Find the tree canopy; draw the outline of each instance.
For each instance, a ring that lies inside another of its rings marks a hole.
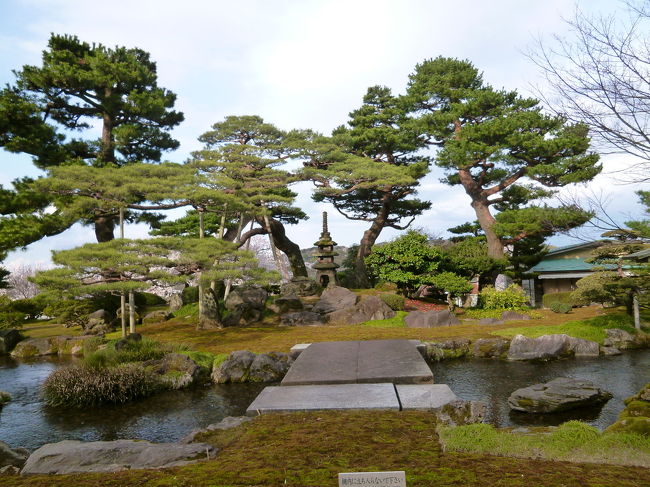
[[[599,173],[598,155],[588,152],[589,142],[587,125],[570,124],[562,117],[544,114],[538,100],[520,97],[516,91],[497,90],[484,82],[481,73],[468,61],[439,57],[419,63],[410,78],[407,94],[416,125],[431,146],[438,147],[434,163],[448,172],[444,182],[451,185],[461,185],[471,199],[471,204],[487,239],[489,255],[496,258],[503,257],[505,240],[497,234],[498,226],[490,208],[495,205],[516,202],[520,206],[551,194],[545,189],[589,180]],[[511,232],[511,238],[516,238],[522,232]],[[541,211],[525,209],[530,214]]]

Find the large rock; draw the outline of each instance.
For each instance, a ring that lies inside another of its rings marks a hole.
[[[427,360],[432,361],[438,361],[455,358],[461,358],[467,356],[469,353],[471,341],[468,339],[454,339],[441,342],[429,342],[425,343],[425,350],[424,355]]]
[[[0,442],[0,467],[11,466],[22,467],[27,459],[29,457],[30,453],[27,449],[21,448],[12,449],[9,445],[1,441]]]
[[[463,425],[483,422],[487,411],[487,405],[479,401],[468,401],[459,399],[451,402],[434,411],[438,423],[453,426],[459,426]]]
[[[276,382],[282,380],[293,362],[291,356],[285,353],[273,352],[266,354],[258,354],[253,361],[248,372],[248,382]]]
[[[514,281],[508,276],[504,274],[498,274],[495,280],[494,286],[495,290],[500,291],[505,291],[508,287],[514,283]]]
[[[0,408],[6,404],[7,403],[11,401],[12,397],[9,393],[4,391],[0,390]]]
[[[346,288],[338,286],[333,286],[324,290],[319,301],[314,306],[311,311],[317,313],[326,314],[352,307],[357,303],[357,295]]]
[[[18,342],[22,340],[22,336],[18,330],[14,329],[7,329],[5,330],[0,330],[0,355],[7,354],[11,352],[15,347]]]
[[[111,313],[103,309],[100,309],[88,315],[88,318],[84,328],[87,330],[90,330],[98,326],[109,326],[114,317]]]
[[[435,309],[430,311],[415,311],[411,312],[406,316],[405,321],[407,327],[418,328],[422,328],[448,326],[456,325],[460,323],[460,321],[453,312],[446,310],[436,311]]]
[[[650,343],[650,338],[645,333],[638,333],[634,335],[624,330],[618,329],[605,329],[606,337],[604,341],[604,346],[609,347],[614,347],[620,349],[634,349],[647,347]]]
[[[228,416],[218,423],[211,424],[202,429],[196,429],[180,440],[180,443],[184,444],[193,443],[198,435],[220,430],[222,431],[231,429],[239,426],[253,419],[252,417],[244,416]]]
[[[293,362],[293,358],[286,353],[271,352],[267,354],[255,354],[249,351],[238,351],[230,354],[228,358],[212,371],[212,382],[219,383],[262,382],[273,382],[281,380],[284,376]]]
[[[144,366],[150,368],[154,372],[160,375],[163,382],[166,386],[172,389],[180,389],[193,384],[198,381],[202,374],[201,368],[191,359],[186,355],[175,353],[168,353],[159,360],[153,360],[145,362]]]
[[[523,313],[519,313],[515,311],[509,310],[505,311],[503,311],[501,315],[501,321],[525,320],[531,320],[530,316]]]
[[[67,440],[56,443],[46,444],[32,453],[22,469],[21,474],[65,474],[79,472],[113,472],[132,469],[163,468],[185,465],[200,459],[212,458],[216,454],[216,450],[211,445],[200,443],[185,444],[175,443],[154,444],[147,441],[133,440],[125,440],[90,442],[85,442],[73,440]]]
[[[268,307],[277,314],[283,314],[287,313],[303,311],[304,307],[302,302],[298,296],[294,295],[288,295],[279,297],[274,301],[273,305]]]
[[[321,314],[308,311],[302,311],[300,312],[288,313],[281,316],[280,319],[282,325],[289,326],[317,326],[324,325],[326,322]]]
[[[377,296],[369,296],[354,306],[349,308],[335,311],[327,315],[330,324],[346,324],[350,325],[359,324],[367,321],[388,319],[394,317],[396,314],[384,301]]]
[[[224,303],[226,308],[230,311],[252,308],[253,309],[263,310],[265,306],[265,302],[268,297],[267,291],[260,287],[256,286],[247,286],[245,287],[236,287],[230,292]]]
[[[471,348],[471,356],[478,358],[504,358],[507,354],[511,342],[502,338],[481,338],[483,339],[478,339],[473,342]]]
[[[581,379],[565,378],[558,378],[546,383],[534,385],[514,391],[507,400],[511,409],[531,413],[552,413],[582,407],[598,405],[608,401],[612,396],[612,394],[596,386],[590,381]]]
[[[571,341],[567,335],[561,334],[554,334],[550,335],[546,335],[536,338],[529,338],[522,335],[516,335],[511,342],[507,358],[514,361],[523,360],[549,360],[572,356],[573,354]]]
[[[34,338],[21,341],[10,354],[14,357],[25,358],[30,358],[55,355],[83,355],[84,343],[89,340],[97,340],[97,337],[85,335],[87,336],[71,337],[62,336],[45,338]]]
[[[301,297],[314,296],[320,295],[323,290],[321,286],[314,280],[307,277],[294,277],[290,282],[282,284],[281,291],[283,295],[296,295]]]
[[[198,329],[211,329],[220,328],[222,324],[221,321],[221,317],[217,299],[215,293],[211,288],[204,289],[203,300],[203,314],[199,317]]]
[[[166,321],[172,318],[174,316],[171,312],[164,310],[153,311],[146,314],[142,320],[142,324],[147,324],[158,323]]]
[[[589,340],[572,337],[569,337],[569,346],[575,357],[596,357],[600,355],[600,347],[598,343]]]
[[[176,311],[183,307],[185,303],[184,304],[183,298],[181,293],[177,293],[179,294],[174,294],[169,297],[168,302],[169,310],[172,312]]]

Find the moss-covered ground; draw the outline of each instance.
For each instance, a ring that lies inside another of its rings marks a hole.
[[[158,486],[316,486],[321,487],[337,485],[337,473],[351,471],[406,470],[408,487],[436,486],[543,487],[640,487],[650,485],[650,469],[636,467],[588,464],[504,457],[441,451],[432,414],[424,412],[350,412],[330,411],[315,413],[294,413],[290,415],[265,415],[243,425],[236,430],[223,433],[213,433],[200,439],[214,443],[222,449],[217,458],[194,465],[164,470],[119,472],[112,474],[83,474],[58,476],[2,477],[2,487],[31,487]]]

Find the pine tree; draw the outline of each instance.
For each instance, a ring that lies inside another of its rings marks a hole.
[[[179,143],[170,136],[169,131],[183,120],[183,114],[172,109],[176,98],[173,93],[157,85],[156,65],[145,51],[135,48],[129,49],[122,47],[108,48],[99,44],[88,44],[73,36],[52,34],[42,57],[42,66],[25,66],[15,73],[16,83],[0,91],[0,145],[10,152],[31,154],[35,166],[45,170],[62,165],[82,164],[96,167],[123,166],[134,162],[159,161],[163,151],[175,149]],[[94,212],[86,217],[93,220],[98,241],[112,240],[115,214]],[[40,217],[36,212],[24,209],[15,216],[36,219]],[[11,218],[0,222],[0,233],[11,233]],[[90,130],[95,122],[101,123],[101,136],[95,139]],[[23,241],[28,243],[44,235],[36,233]],[[88,138],[76,138],[72,136],[83,132],[88,134]]]
[[[497,90],[485,83],[477,69],[468,61],[440,57],[420,63],[411,76],[407,94],[414,122],[426,136],[430,145],[439,148],[434,163],[447,171],[446,184],[461,185],[471,199],[471,204],[487,240],[489,256],[499,259],[503,257],[506,240],[499,236],[499,230],[510,238],[523,238],[530,230],[506,229],[505,222],[499,227],[491,210],[497,204],[508,205],[516,201],[518,206],[523,206],[536,199],[551,195],[547,189],[590,180],[599,173],[598,155],[588,152],[589,142],[587,126],[580,124],[568,124],[563,117],[545,115],[537,99],[520,97],[515,91]],[[541,208],[536,210],[528,209],[517,221],[522,224],[529,217],[535,217],[539,226],[551,212],[547,209]]]
[[[331,138],[315,138],[310,146],[311,160],[304,171],[305,177],[311,179],[316,186],[313,197],[314,201],[325,201],[331,203],[345,218],[371,223],[360,241],[355,264],[355,271],[359,287],[369,286],[365,260],[384,228],[407,229],[418,215],[430,207],[430,203],[413,198],[420,180],[428,171],[428,158],[418,153],[425,145],[425,141],[407,116],[407,110],[402,98],[393,96],[389,88],[377,86],[368,89],[360,108],[350,113],[348,124],[335,129]]]

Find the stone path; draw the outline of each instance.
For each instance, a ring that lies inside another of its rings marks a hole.
[[[372,340],[370,341],[350,341],[314,343],[305,349],[295,361],[285,376],[281,384],[283,386],[389,382],[399,384],[433,383],[433,374],[416,347],[417,341],[407,340]]]
[[[446,384],[433,384],[433,374],[416,347],[419,342],[415,340],[374,340],[367,341],[331,342],[315,343],[308,346],[301,345],[302,351],[287,373],[280,386],[266,387],[247,409],[247,415],[253,415],[274,412],[304,411],[330,409],[386,409],[393,410],[436,409],[458,398]]]

